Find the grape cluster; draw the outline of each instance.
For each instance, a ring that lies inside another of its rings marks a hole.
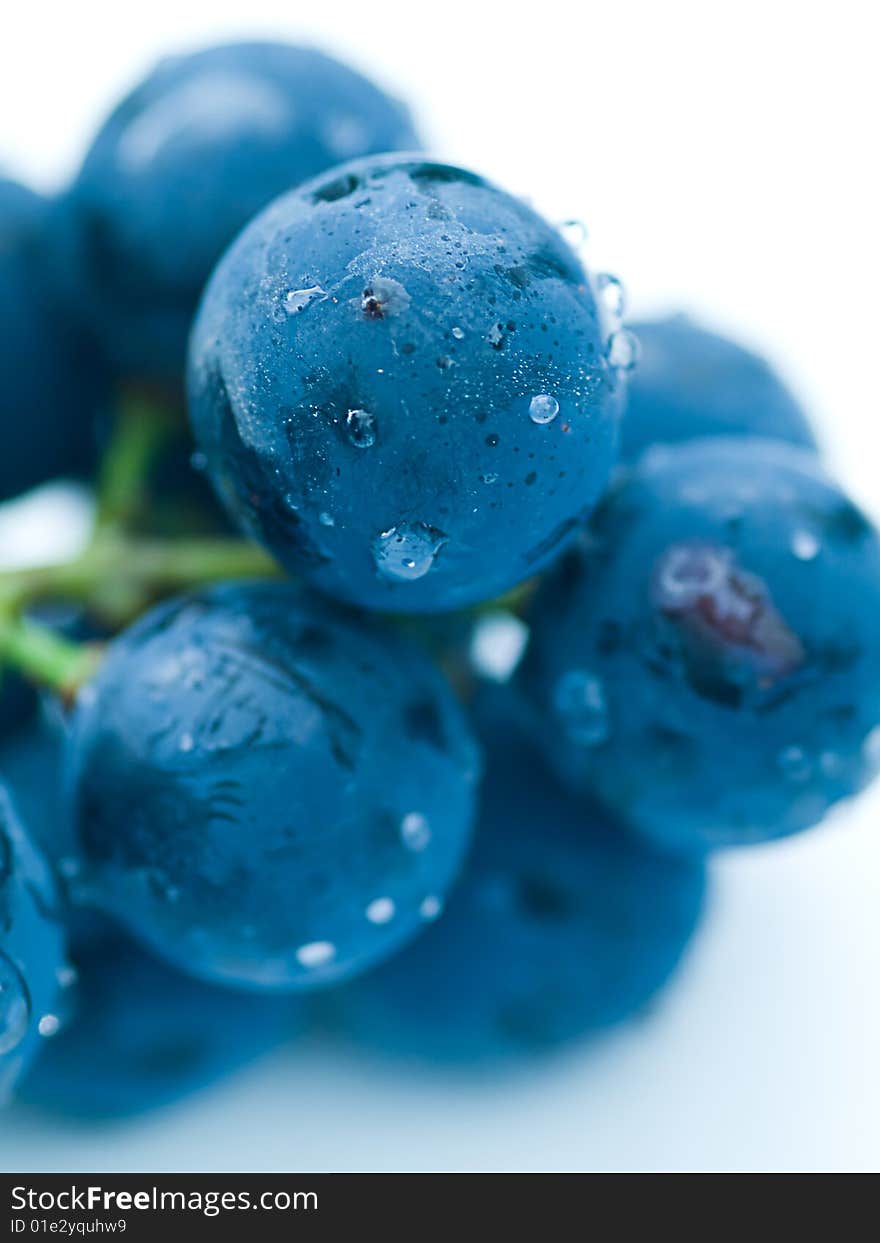
[[[680,316],[626,327],[621,282],[587,267],[565,233],[478,174],[425,156],[407,110],[357,73],[315,51],[266,43],[223,46],[165,60],[114,109],[69,187],[49,202],[10,181],[0,183],[0,501],[59,477],[91,480],[96,497],[94,533],[83,553],[60,565],[0,571],[0,1094],[88,1117],[112,1117],[164,1104],[323,1021],[344,1039],[438,1065],[506,1063],[547,1052],[623,1021],[649,1004],[681,959],[703,910],[707,852],[802,831],[867,783],[880,763],[880,545],[876,530],[827,474],[803,409],[764,359]]]

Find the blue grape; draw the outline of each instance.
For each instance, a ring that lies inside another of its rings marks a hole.
[[[402,641],[283,584],[229,584],[155,609],[111,645],[105,664],[78,703],[68,747],[72,812],[84,859],[83,898],[106,910],[173,964],[207,980],[267,990],[311,989],[355,974],[400,946],[421,926],[424,900],[443,897],[452,882],[469,838],[478,756],[464,720],[448,688],[425,657]]]
[[[602,507],[585,542],[543,586],[533,604],[531,641],[517,677],[536,738],[563,779],[657,842],[694,850],[775,838],[818,822],[830,805],[860,789],[876,770],[880,748],[880,541],[867,519],[823,473],[814,455],[785,444],[743,439],[702,441],[649,453]]]
[[[419,146],[407,109],[356,72],[313,49],[266,42],[215,46],[187,55],[166,58],[118,105],[97,135],[74,182],[59,205],[57,228],[62,269],[72,306],[78,306],[121,372],[180,384],[190,324],[204,284],[221,254],[251,217],[282,192],[354,155]]]
[[[59,1020],[54,1011],[65,966],[63,935],[57,915],[57,897],[48,866],[26,833],[8,789],[0,784],[0,1103],[4,1103],[34,1056],[42,1038],[52,1034]]]
[[[218,491],[237,520],[287,566],[330,595],[368,607],[403,612],[452,610],[498,594],[541,569],[573,536],[601,492],[612,469],[629,344],[603,310],[577,257],[551,227],[521,202],[467,171],[406,156],[356,161],[277,201],[253,222],[220,263],[205,296],[192,339],[189,384],[190,410],[197,438]]]
[[[47,205],[44,199],[16,183],[0,178],[0,435],[0,502],[54,478],[80,475],[88,471],[96,457],[98,423],[109,402],[109,385],[95,353],[56,308],[46,279],[44,257]]]
[[[556,786],[529,742],[497,719],[485,733],[486,773],[472,856],[443,916],[397,957],[341,990],[333,1002],[338,1024],[365,1045],[432,1063],[482,1066],[545,1053],[616,1023],[643,1008],[672,973],[691,935],[701,910],[705,880],[703,864],[667,856],[628,837],[601,812],[582,803]]]
[[[54,1112],[82,1119],[105,1119],[135,1115],[170,1104],[219,1080],[303,1031],[306,1021],[302,1002],[269,996],[247,997],[232,990],[214,987],[180,974],[145,952],[114,925],[80,919],[72,948],[71,1013],[58,1035],[46,1042],[20,1089],[20,1098]]]
[[[631,463],[654,444],[683,442],[705,437],[740,436],[776,439],[815,450],[816,442],[808,420],[799,403],[764,359],[729,339],[706,330],[682,313],[658,320],[635,323],[631,325],[640,345],[639,361],[629,385],[627,408],[621,431],[621,460]]]

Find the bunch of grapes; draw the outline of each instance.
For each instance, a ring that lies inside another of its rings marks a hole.
[[[703,910],[706,853],[804,830],[869,781],[880,758],[880,543],[872,526],[826,474],[805,414],[765,361],[683,317],[625,327],[621,282],[587,269],[565,233],[479,175],[425,156],[407,110],[352,70],[312,50],[247,43],[166,59],[120,103],[97,135],[74,182],[50,202],[11,182],[0,182],[0,500],[61,477],[93,481],[96,517],[90,544],[69,562],[0,572],[0,1091],[82,1114],[120,1114],[165,1102],[304,1030],[316,1017],[358,1040],[433,1063],[513,1062],[591,1035],[641,1010],[675,969]]]

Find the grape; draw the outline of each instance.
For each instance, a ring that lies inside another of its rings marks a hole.
[[[63,938],[57,915],[57,899],[49,868],[27,835],[6,786],[0,784],[0,1103],[4,1102],[33,1057],[42,1038],[52,1036],[59,1020],[54,1012],[59,990],[59,977],[65,966]]]
[[[88,471],[96,459],[98,423],[107,408],[110,393],[106,376],[92,348],[56,309],[45,275],[43,257],[47,202],[19,184],[0,178],[0,427],[0,502],[54,478],[80,475]]]
[[[358,73],[313,49],[257,42],[210,47],[189,55],[165,58],[115,109],[97,135],[72,186],[59,204],[56,226],[60,263],[72,307],[85,316],[121,372],[179,384],[191,319],[203,287],[216,261],[248,220],[278,194],[351,156],[420,145],[406,110]]]
[[[424,901],[444,898],[469,838],[478,756],[460,711],[441,678],[421,654],[406,643],[283,584],[232,584],[157,607],[113,643],[98,676],[79,698],[69,746],[71,804],[85,865],[83,886],[88,898],[178,967],[206,980],[277,991],[315,988],[355,974],[401,945],[421,926]]]
[[[813,454],[780,443],[743,439],[697,441],[649,453],[602,507],[584,543],[541,588],[533,606],[530,644],[517,676],[536,739],[562,778],[657,842],[697,850],[782,836],[813,825],[838,800],[854,793],[874,774],[880,754],[880,554],[877,534],[860,512],[823,473]]]
[[[304,1029],[305,1013],[300,1002],[268,996],[246,997],[236,991],[213,987],[179,974],[142,950],[114,925],[82,920],[72,948],[72,969],[68,974],[72,1015],[57,1036],[45,1044],[19,1092],[25,1101],[78,1118],[101,1119],[129,1116],[165,1106],[235,1071]]]
[[[636,323],[631,325],[640,345],[640,357],[629,386],[627,408],[621,431],[621,459],[631,463],[652,444],[681,442],[701,438],[733,435],[777,439],[807,448],[817,448],[812,430],[801,407],[766,361],[733,341],[704,329],[684,314],[678,314],[659,320]]]
[[[586,806],[557,787],[528,742],[497,718],[484,732],[486,773],[473,855],[441,918],[389,963],[340,990],[333,1005],[342,1028],[367,1046],[440,1064],[496,1063],[544,1053],[624,1019],[646,1005],[674,969],[697,922],[704,890],[703,865],[669,857],[631,840],[601,812]]]
[[[372,608],[409,612],[453,610],[500,593],[543,568],[572,539],[606,483],[614,460],[617,418],[627,370],[582,264],[557,232],[525,205],[470,172],[405,156],[356,161],[278,200],[254,221],[222,260],[208,288],[192,339],[189,385],[191,418],[210,474],[234,517],[286,565],[329,594]]]

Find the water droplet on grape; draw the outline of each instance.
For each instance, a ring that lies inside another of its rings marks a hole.
[[[322,512],[319,516],[319,521],[322,526],[329,527],[335,527],[335,520],[331,514],[327,512]]]
[[[419,907],[419,913],[422,918],[429,921],[437,919],[443,911],[443,904],[441,899],[433,895],[429,895],[424,898]]]
[[[292,315],[302,312],[317,299],[325,299],[328,295],[320,286],[315,285],[307,288],[289,291],[284,298],[284,307],[288,314]]]
[[[194,749],[195,743],[193,735],[187,731],[180,735],[179,746],[179,750],[184,753],[190,752]]]
[[[365,914],[368,921],[377,925],[384,925],[392,920],[396,910],[394,902],[389,897],[379,897],[368,904]]]
[[[308,968],[315,968],[328,964],[336,957],[336,946],[330,941],[316,941],[300,946],[296,952],[296,957],[301,966]]]
[[[811,561],[817,557],[821,549],[820,541],[811,533],[805,530],[797,530],[793,536],[791,546],[794,556],[798,559],[804,561]]]
[[[792,745],[784,748],[777,756],[777,765],[787,778],[795,782],[803,782],[808,780],[812,773],[812,764],[808,756],[802,747],[796,745]]]
[[[639,345],[636,336],[630,331],[626,329],[620,329],[612,334],[608,342],[607,356],[609,364],[616,369],[626,371],[632,370],[637,365],[639,354]]]
[[[588,231],[584,223],[577,219],[571,219],[560,222],[557,227],[558,231],[569,246],[576,252],[582,251],[588,239]]]
[[[402,523],[379,534],[373,542],[373,558],[379,573],[386,578],[398,581],[414,581],[423,577],[432,567],[439,551],[448,542],[444,532],[427,524],[417,523]]]
[[[62,1026],[59,1017],[54,1014],[47,1014],[40,1018],[38,1025],[38,1029],[40,1036],[47,1039],[56,1035]]]
[[[0,1056],[10,1053],[20,1045],[26,1036],[31,1016],[31,1004],[28,989],[17,967],[4,952],[0,950]]]
[[[585,670],[576,669],[567,671],[559,680],[554,691],[553,706],[568,738],[579,745],[591,747],[597,746],[608,739],[610,732],[609,714],[603,684],[599,678]]]
[[[459,327],[454,327],[452,330],[452,335],[454,339],[458,340],[462,340],[465,335],[464,331]]]
[[[532,422],[538,425],[545,425],[550,423],[557,417],[560,407],[556,398],[548,394],[539,394],[532,397],[529,406],[529,416]]]
[[[600,300],[607,313],[614,319],[619,321],[624,315],[626,298],[624,287],[619,278],[609,273],[600,273],[596,278],[596,285]]]
[[[419,852],[427,848],[431,839],[431,833],[429,824],[425,816],[418,812],[410,812],[403,817],[400,827],[400,834],[404,845],[412,851]]]
[[[377,424],[375,416],[370,412],[360,409],[348,410],[346,418],[346,426],[348,438],[351,444],[358,448],[369,448],[375,443],[377,436]]]

